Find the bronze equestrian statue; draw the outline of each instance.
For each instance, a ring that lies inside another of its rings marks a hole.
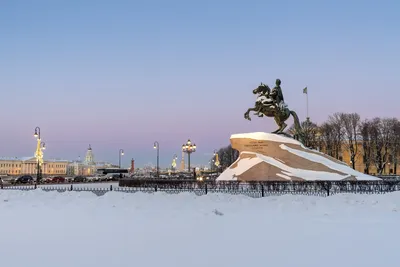
[[[302,135],[302,131],[299,119],[295,111],[289,109],[285,103],[281,87],[281,79],[276,79],[275,86],[272,90],[266,85],[262,83],[257,88],[253,90],[253,94],[258,94],[257,100],[256,100],[254,108],[249,108],[244,115],[245,119],[251,120],[250,115],[249,116],[250,111],[255,111],[254,115],[258,115],[260,117],[266,116],[267,117],[273,117],[276,123],[280,127],[275,131],[271,133],[288,135],[283,132],[287,125],[285,122],[291,115],[293,116],[296,135],[300,137]]]

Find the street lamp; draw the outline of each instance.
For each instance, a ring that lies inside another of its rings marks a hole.
[[[39,183],[41,179],[41,172],[42,174],[41,166],[43,162],[43,152],[41,151],[45,150],[46,147],[44,141],[42,144],[41,139],[41,134],[40,127],[36,127],[34,133],[34,137],[37,138],[37,148],[35,154],[35,156],[37,160],[37,177],[36,182]]]
[[[190,139],[187,140],[189,141],[185,142],[187,143],[182,145],[182,150],[183,152],[188,154],[188,171],[191,172],[190,167],[190,157],[191,153],[195,152],[196,150],[196,145],[192,143]]]
[[[121,156],[125,155],[124,154],[124,150],[122,149],[120,149],[119,152],[119,168],[121,168]]]
[[[39,139],[40,140],[41,139],[40,134],[40,127],[37,127],[35,128],[34,137]]]
[[[159,144],[156,140],[154,143],[154,147],[153,145],[154,149],[158,150],[157,151],[157,177],[159,177]]]

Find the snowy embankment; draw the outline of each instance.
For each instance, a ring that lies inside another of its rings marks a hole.
[[[170,194],[122,193],[110,192],[99,198],[91,192],[44,192],[40,189],[32,191],[0,190],[0,266],[27,267],[71,267],[90,266],[103,267],[118,266],[209,267],[218,266],[241,267],[245,266],[302,267],[336,267],[373,266],[396,267],[400,265],[397,255],[400,233],[396,230],[400,221],[400,193],[381,195],[338,195],[327,198],[304,196],[283,196],[254,199],[238,195],[216,195],[196,196],[192,193]]]

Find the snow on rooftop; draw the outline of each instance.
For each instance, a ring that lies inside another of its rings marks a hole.
[[[302,146],[302,143],[294,139],[286,137],[286,136],[276,134],[261,132],[251,132],[253,133],[249,133],[235,134],[231,135],[231,139],[246,138],[257,140],[271,141],[275,142],[286,143],[290,143]]]
[[[193,193],[170,194],[126,193],[110,192],[100,197],[90,192],[57,192],[0,190],[0,212],[2,219],[0,225],[0,257],[2,266],[23,267],[78,267],[85,266],[108,267],[113,266],[214,267],[272,266],[277,267],[347,267],[370,266],[399,267],[398,244],[400,232],[394,230],[400,220],[400,192],[379,195],[351,194],[322,197],[291,195],[254,199],[241,195],[210,194],[205,196],[197,196]],[[336,257],[331,253],[340,251],[340,257]]]
[[[29,157],[0,157],[0,160],[9,161],[22,161],[35,160],[37,159],[33,156]],[[68,162],[68,160],[60,159],[45,159],[45,162]]]
[[[29,160],[34,158],[34,156],[30,156],[32,157],[0,157],[0,160],[15,161],[24,161]]]
[[[49,159],[44,161],[53,162],[71,162],[69,160],[61,159]]]

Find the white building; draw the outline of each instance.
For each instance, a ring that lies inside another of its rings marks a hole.
[[[67,175],[74,176],[74,175],[91,176],[96,175],[96,171],[100,168],[103,168],[116,167],[111,164],[106,162],[95,162],[94,157],[93,151],[90,144],[89,144],[84,161],[78,160],[70,162],[67,167]]]

